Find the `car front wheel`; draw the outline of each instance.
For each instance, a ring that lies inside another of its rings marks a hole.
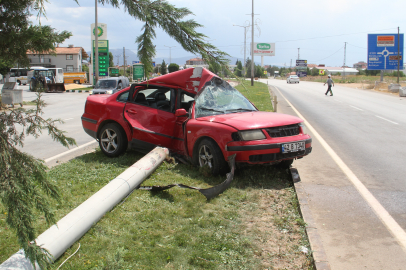
[[[100,132],[99,139],[99,144],[102,151],[106,156],[111,157],[116,157],[124,153],[126,149],[127,145],[127,140],[125,134],[122,130],[118,124],[111,123],[104,126]]]
[[[217,175],[223,173],[226,168],[227,163],[226,162],[220,149],[217,144],[212,141],[208,139],[203,139],[198,146],[197,165],[201,167],[208,166],[208,167],[213,175]]]

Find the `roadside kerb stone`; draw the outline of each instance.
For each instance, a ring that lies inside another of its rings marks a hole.
[[[299,209],[303,219],[306,224],[306,233],[308,237],[311,250],[314,262],[314,266],[316,270],[331,270],[330,264],[329,264],[326,253],[325,253],[321,238],[318,232],[316,225],[309,207],[306,194],[300,179],[300,177],[297,169],[291,166],[290,171],[299,204]]]

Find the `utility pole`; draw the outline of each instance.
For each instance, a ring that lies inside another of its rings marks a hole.
[[[94,59],[93,59],[95,66],[94,75],[95,73],[95,79],[94,83],[95,85],[98,81],[99,77],[99,66],[98,43],[98,31],[99,33],[98,24],[98,20],[97,5],[97,1],[99,0],[95,0],[95,44]]]
[[[126,65],[125,52],[125,47],[123,47],[123,61],[124,65],[123,63],[124,72],[123,75],[124,73],[124,77],[126,73],[125,72]]]
[[[251,52],[251,56],[252,54],[251,61],[251,86],[254,86],[254,0],[252,0],[252,35]]]
[[[398,29],[398,39],[397,37],[398,41],[398,53],[397,58],[398,62],[397,75],[397,84],[399,84],[399,73],[400,57],[400,45],[399,30],[399,26]]]
[[[292,68],[292,58],[290,61],[290,68]]]
[[[119,57],[122,55],[115,55],[115,56],[117,59],[117,64],[119,67]]]
[[[298,48],[298,61],[300,58],[300,48]]]
[[[175,46],[168,46],[164,45],[164,46],[169,48],[170,50],[170,59],[168,64],[170,65],[171,63],[171,48],[173,47],[177,47]]]
[[[251,27],[250,26],[248,21],[248,26],[232,25],[234,26],[243,27],[244,29],[244,58],[243,65],[244,71],[243,75],[245,79],[246,73],[246,37],[247,27]]]
[[[344,53],[344,57],[343,72],[343,79],[345,79],[345,73],[346,59],[346,43],[348,42],[345,42]]]

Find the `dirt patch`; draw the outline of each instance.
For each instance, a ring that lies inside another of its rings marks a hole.
[[[308,244],[306,239],[302,237],[303,233],[299,232],[304,229],[300,225],[302,221],[301,218],[294,214],[291,208],[296,206],[286,205],[286,197],[295,196],[294,191],[289,189],[275,190],[271,190],[265,189],[258,192],[258,209],[253,213],[246,213],[244,223],[246,227],[244,235],[258,235],[253,244],[259,248],[255,252],[255,257],[261,261],[264,269],[313,269],[311,255],[311,251],[307,249]]]

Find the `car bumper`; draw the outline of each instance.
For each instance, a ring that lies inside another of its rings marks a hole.
[[[294,159],[300,158],[309,154],[312,150],[312,145],[311,147],[312,139],[308,136],[302,136],[306,138],[301,138],[297,140],[294,140],[282,142],[271,142],[259,144],[253,144],[253,142],[232,142],[226,145],[226,160],[230,155],[236,154],[236,162],[254,164],[270,163],[274,163],[279,162],[283,160]],[[298,151],[286,153],[282,153],[282,145],[286,143],[298,142],[299,141],[305,141],[305,149]]]
[[[85,132],[92,137],[96,139],[97,139],[97,120],[95,120],[85,116],[82,116],[81,119],[82,121],[82,125]]]

